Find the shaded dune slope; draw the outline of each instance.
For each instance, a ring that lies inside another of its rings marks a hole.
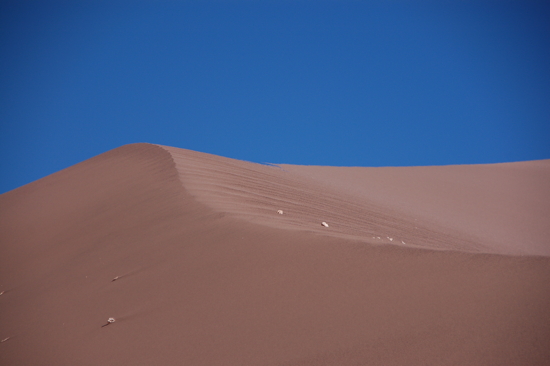
[[[550,258],[543,256],[516,256],[475,252],[495,249],[477,237],[431,219],[385,206],[366,196],[353,200],[354,193],[284,169],[237,161],[189,151],[146,144],[134,144],[118,148],[0,196],[0,365],[251,365],[298,366],[331,365],[549,365],[550,353],[550,291]],[[380,245],[374,234],[408,238],[412,245]],[[413,245],[452,250],[413,249]],[[117,322],[102,328],[110,316]],[[319,221],[328,221],[331,227],[323,228]]]

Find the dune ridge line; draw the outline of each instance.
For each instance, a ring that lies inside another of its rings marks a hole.
[[[454,250],[480,253],[541,255],[521,248],[509,248],[498,243],[489,241],[467,232],[426,218],[370,199],[376,196],[376,190],[369,197],[355,195],[343,187],[328,184],[322,179],[330,173],[317,177],[307,176],[309,168],[331,169],[330,167],[272,166],[247,162],[178,148],[162,146],[173,158],[178,175],[185,189],[200,202],[219,212],[223,212],[250,222],[283,229],[311,231],[323,235],[359,240],[374,245],[380,244],[439,250]],[[330,231],[321,227],[322,221],[330,225]],[[284,211],[285,215],[276,215],[279,210]],[[377,168],[355,168],[366,170]],[[345,170],[353,168],[333,168]]]

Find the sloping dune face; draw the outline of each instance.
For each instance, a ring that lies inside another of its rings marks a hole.
[[[257,164],[181,149],[164,147],[173,157],[180,177],[188,192],[201,202],[217,211],[228,213],[245,220],[279,228],[303,230],[331,236],[359,240],[374,244],[387,244],[424,248],[507,254],[550,255],[550,182],[550,161],[470,166],[395,168],[345,168],[283,165],[271,166]],[[280,209],[284,214],[276,215]],[[327,223],[328,229],[321,225]]]
[[[249,365],[300,366],[329,365],[549,365],[550,356],[550,257],[542,255],[545,245],[498,246],[499,235],[486,236],[459,215],[470,213],[466,204],[442,220],[441,208],[420,187],[431,180],[436,188],[442,184],[432,176],[416,185],[413,199],[384,181],[388,177],[345,169],[260,165],[179,149],[147,144],[134,144],[118,148],[0,196],[0,365]],[[516,196],[514,208],[527,204]],[[499,212],[497,222],[506,221],[504,213]],[[480,226],[499,225],[481,220]],[[532,206],[544,213],[544,204]],[[523,174],[534,172],[526,167]]]
[[[550,256],[550,160],[478,165],[385,168],[322,167],[282,165],[283,169],[295,174],[319,181],[335,189],[348,192],[359,200],[367,200],[386,209],[413,216],[419,220],[436,223],[443,228],[453,228],[457,232],[466,233],[475,237],[477,241],[484,244],[483,250],[494,253],[538,255]]]

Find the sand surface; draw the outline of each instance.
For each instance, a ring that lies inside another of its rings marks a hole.
[[[177,148],[135,143],[115,149],[0,196],[0,365],[259,365],[296,366],[333,365],[550,365],[550,160],[488,165],[396,168],[346,168],[256,164]]]

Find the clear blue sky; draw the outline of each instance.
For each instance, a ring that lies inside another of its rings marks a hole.
[[[349,166],[391,166],[489,163],[550,158],[550,2],[525,1],[395,1],[166,1],[17,1],[0,2],[0,192],[5,192],[119,146],[135,142],[152,142],[256,162]]]

